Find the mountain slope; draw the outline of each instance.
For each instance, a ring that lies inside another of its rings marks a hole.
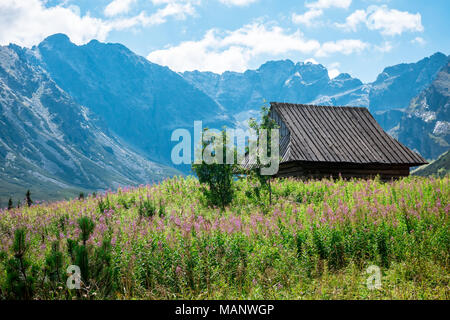
[[[121,185],[134,185],[161,179],[177,172],[176,170],[159,165],[145,159],[120,142],[119,138],[103,127],[89,109],[78,104],[51,79],[45,71],[36,62],[35,52],[12,45],[6,47],[0,47],[0,164],[0,196],[5,197],[12,195],[22,197],[27,188],[31,188],[33,193],[51,198],[57,198],[63,195],[73,194],[78,190],[92,190],[112,188]]]
[[[440,71],[448,62],[448,56],[438,52],[429,57],[423,59],[415,63],[401,64],[385,68],[381,74],[377,77],[376,81],[370,84],[371,88],[369,96],[369,107],[371,111],[380,111],[394,109],[400,109],[408,107],[410,101],[416,96],[432,82]]]
[[[33,48],[44,67],[55,81],[79,103],[86,106],[104,120],[108,127],[129,143],[140,149],[151,159],[172,165],[170,158],[171,147],[170,138],[173,130],[179,128],[192,129],[194,120],[203,120],[205,125],[219,128],[225,124],[230,125],[218,104],[205,94],[184,80],[181,76],[167,68],[152,63],[119,44],[105,44],[94,40],[83,46],[76,46],[64,35],[58,34],[47,38],[37,47]]]
[[[430,159],[434,159],[444,152],[450,149],[450,62],[439,72],[436,78],[429,87],[424,90],[416,97],[411,102],[394,133],[398,138],[411,148],[417,149],[426,157]]]
[[[433,176],[431,175],[442,177],[448,174],[450,174],[450,151],[447,151],[447,152],[438,157],[436,160],[427,165],[420,167],[416,170],[412,172],[412,175],[423,176]]]

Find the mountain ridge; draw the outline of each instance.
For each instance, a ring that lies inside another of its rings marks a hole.
[[[365,83],[347,73],[342,73],[331,80],[324,65],[300,62],[295,63],[289,59],[266,62],[256,69],[242,72],[226,72],[219,74],[208,72],[191,71],[181,73],[186,79],[217,101],[221,105],[231,114],[235,114],[236,121],[240,121],[247,116],[256,114],[256,110],[263,104],[262,100],[321,105],[367,107],[385,130],[395,137],[404,137],[399,131],[398,125],[402,120],[412,100],[431,85],[441,71],[450,60],[449,56],[438,51],[429,57],[424,58],[414,63],[404,63],[384,68],[375,81],[369,83]],[[442,150],[430,150],[421,145],[409,143],[409,146],[428,158],[437,156]],[[402,130],[407,130],[404,125]]]

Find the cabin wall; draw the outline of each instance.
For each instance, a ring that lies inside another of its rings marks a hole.
[[[316,163],[288,162],[290,163],[281,163],[276,177],[318,178],[328,178],[331,176],[337,179],[341,174],[341,177],[346,179],[355,177],[356,178],[370,178],[379,175],[382,180],[389,180],[395,178],[405,177],[409,175],[409,166],[405,165],[378,165],[370,164],[366,165],[362,164]]]

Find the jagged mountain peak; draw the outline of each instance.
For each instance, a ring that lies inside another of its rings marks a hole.
[[[345,80],[352,79],[352,76],[350,74],[346,73],[340,73],[336,78],[335,76],[334,80]]]
[[[256,71],[261,72],[269,72],[273,71],[277,69],[291,69],[295,66],[294,62],[288,59],[284,59],[286,60],[270,60],[261,65],[260,66]]]
[[[62,47],[69,48],[77,46],[75,44],[71,42],[70,38],[66,35],[62,33],[58,33],[49,36],[39,43],[38,47],[54,48],[55,47],[61,48]]]
[[[416,62],[410,63],[401,63],[393,66],[389,66],[383,69],[382,73],[379,75],[374,83],[385,81],[388,77],[395,77],[405,73],[409,73],[417,71],[424,68],[429,69],[439,69],[448,61],[449,57],[444,54],[440,52],[437,52],[432,55],[424,58]]]

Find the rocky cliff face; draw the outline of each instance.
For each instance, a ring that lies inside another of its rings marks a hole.
[[[407,108],[411,100],[423,90],[430,85],[440,71],[442,67],[446,65],[448,61],[448,57],[440,52],[435,54],[416,63],[402,64],[390,67],[384,69],[382,73],[378,76],[376,81],[370,84],[369,103],[369,107],[371,111],[380,111],[396,109],[403,109]]]
[[[420,151],[423,155],[429,159],[434,159],[444,152],[450,149],[450,62],[441,70],[431,85],[424,90],[416,97],[412,101],[403,116],[394,134],[409,147]]]
[[[12,45],[0,48],[0,160],[0,195],[5,196],[12,194],[23,194],[29,187],[36,194],[49,198],[72,194],[80,190],[93,190],[111,188],[121,185],[132,185],[161,179],[175,173],[174,169],[162,166],[147,160],[120,142],[118,137],[101,125],[96,116],[86,107],[76,103],[69,94],[62,90],[39,64],[39,56],[33,51]]]

